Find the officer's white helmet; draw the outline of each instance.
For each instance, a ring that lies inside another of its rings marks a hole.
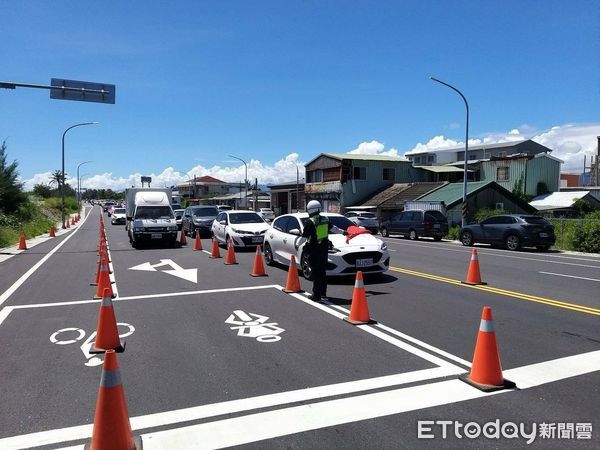
[[[311,215],[317,213],[321,211],[321,205],[319,201],[315,200],[312,200],[308,202],[307,207],[307,212]]]

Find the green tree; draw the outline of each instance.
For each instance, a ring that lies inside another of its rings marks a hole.
[[[36,184],[33,189],[34,194],[40,197],[45,198],[50,198],[53,194],[53,192],[50,186],[46,184],[42,183],[38,184]]]
[[[528,203],[531,199],[531,197],[525,193],[524,188],[524,178],[522,174],[513,186],[512,190],[512,194],[524,201]]]
[[[60,189],[60,187],[63,181],[62,171],[60,170],[54,170],[51,175],[50,180],[49,182],[50,186],[56,186],[57,189]],[[65,172],[65,178],[67,174]]]
[[[28,200],[22,189],[22,184],[18,180],[18,173],[17,168],[18,164],[16,160],[7,165],[6,143],[5,140],[0,147],[0,210],[8,214],[16,212],[22,204],[23,204]]]

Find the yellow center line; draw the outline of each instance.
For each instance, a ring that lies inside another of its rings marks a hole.
[[[390,270],[396,272],[419,277],[447,283],[460,286],[494,293],[524,300],[575,311],[593,315],[600,316],[600,309],[585,306],[547,298],[521,293],[493,287],[485,285],[471,285],[465,284],[458,280],[441,276],[415,271],[403,268],[390,266]]]

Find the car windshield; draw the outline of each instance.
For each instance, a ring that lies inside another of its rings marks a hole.
[[[137,208],[135,216],[136,219],[172,219],[174,218],[172,210],[169,206],[142,206]]]
[[[123,208],[118,208],[114,210],[114,214],[125,214],[125,209]]]
[[[259,223],[264,223],[264,220],[257,214],[253,212],[245,212],[243,213],[233,213],[229,214],[229,222],[232,224],[238,224]]]
[[[179,219],[180,218],[183,216],[184,210],[182,209],[178,210],[174,210],[174,213],[175,217]]]
[[[375,213],[365,212],[363,213],[359,213],[359,218],[374,219],[376,219],[376,215]]]
[[[208,207],[204,208],[199,208],[194,210],[193,215],[197,217],[202,217],[213,216],[213,217],[217,216],[219,211],[218,211],[216,207]]]
[[[327,216],[329,223],[338,228],[345,231],[350,226],[354,226],[356,225],[346,217],[342,216]],[[304,229],[308,222],[309,218],[305,217],[300,219]]]

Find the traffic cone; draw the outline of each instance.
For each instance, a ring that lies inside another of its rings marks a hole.
[[[104,289],[109,289],[110,295],[113,299],[115,296],[112,290],[112,285],[109,274],[108,260],[105,255],[102,259],[101,264],[100,274],[97,287],[96,294],[93,298],[98,299],[103,298],[104,293]]]
[[[75,224],[75,222],[74,218],[71,218],[71,225],[74,226]]]
[[[68,228],[66,229],[70,228],[70,221],[67,219],[65,223],[65,228]]]
[[[27,250],[27,247],[25,238],[25,234],[22,232],[21,231],[20,235],[18,247],[18,250]]]
[[[109,289],[104,289],[103,296],[99,312],[96,339],[94,344],[89,352],[94,354],[103,353],[110,349],[114,350],[118,353],[125,351],[125,345],[120,342],[116,319],[114,312],[113,303],[111,297],[111,293]]]
[[[119,449],[134,450],[141,450],[142,446],[141,437],[133,436],[127,408],[125,395],[121,379],[120,370],[116,353],[112,350],[108,350],[105,355],[97,400],[91,441],[85,445],[85,449],[92,450]]]
[[[195,240],[194,251],[201,251],[203,250],[199,231],[197,231],[196,234]]]
[[[261,249],[259,245],[257,245],[253,268],[252,272],[250,275],[254,277],[268,276],[265,271],[265,269]]]
[[[473,285],[484,285],[488,284],[482,281],[480,273],[479,263],[477,249],[473,248],[472,251],[469,267],[468,266],[467,279],[461,282],[464,284]]]
[[[373,324],[378,322],[370,318],[366,296],[366,291],[364,285],[363,276],[361,271],[358,271],[356,275],[355,286],[353,292],[350,314],[347,318],[345,316],[343,320],[354,325]]]
[[[185,233],[183,229],[181,230],[180,241],[180,245],[187,245],[187,241]]]
[[[471,371],[469,375],[464,374],[458,377],[463,381],[483,391],[488,392],[503,389],[517,387],[514,383],[503,378],[498,348],[493,323],[492,312],[491,307],[483,307],[482,316],[474,353]]]
[[[215,259],[216,258],[221,258],[220,254],[219,247],[218,243],[215,237],[213,237],[212,244],[212,251],[210,257],[211,258]]]
[[[300,286],[300,282],[298,273],[296,265],[295,257],[296,256],[292,255],[289,267],[287,279],[285,289],[284,287],[283,292],[288,293],[295,293],[302,292]]]
[[[224,264],[227,265],[234,265],[238,264],[236,257],[232,240],[230,239],[228,243],[226,257]]]
[[[56,237],[55,233],[55,229],[52,225],[52,227],[50,227],[49,236],[50,237]]]

